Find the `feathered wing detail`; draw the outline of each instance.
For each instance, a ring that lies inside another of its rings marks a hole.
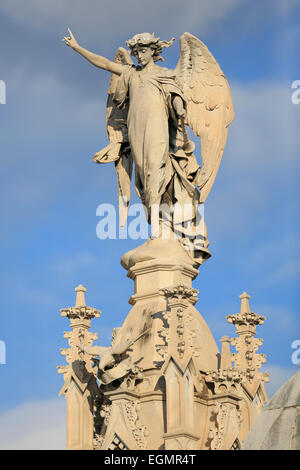
[[[230,89],[227,80],[220,67],[206,46],[197,38],[189,33],[184,33],[180,39],[180,55],[178,63],[175,69],[176,80],[183,90],[187,102],[186,123],[201,140],[202,168],[195,182],[200,190],[200,202],[205,202],[213,184],[219,168],[227,138],[228,128],[234,117],[234,112]]]
[[[116,104],[113,99],[116,89],[119,76],[115,74],[111,74],[110,82],[110,86],[108,91],[108,95],[106,117],[106,122],[108,137],[111,143],[117,142],[119,143],[128,142],[128,136],[126,120],[127,120],[128,106],[127,106],[122,109],[118,108]],[[121,47],[117,51],[113,62],[124,65],[132,65],[133,63],[129,51]]]
[[[133,339],[126,339],[125,341],[113,343],[111,347],[112,354],[121,354],[127,350],[128,349],[137,341],[142,337],[147,334],[151,331],[151,328],[149,328],[145,330]]]
[[[127,122],[128,104],[120,110],[117,106],[113,99],[119,77],[118,75],[112,73],[108,93],[106,117],[106,124],[107,132],[110,143],[107,147],[94,155],[93,160],[98,163],[102,163],[115,162],[116,171],[118,180],[119,214],[120,225],[124,226],[126,222],[130,198],[130,192],[132,169],[132,157],[130,153],[128,138]],[[125,49],[121,47],[117,50],[114,60],[114,62],[124,65],[132,65],[133,63],[129,52]]]

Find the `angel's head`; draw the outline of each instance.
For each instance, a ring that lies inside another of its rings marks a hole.
[[[163,61],[165,60],[159,55],[163,47],[170,47],[176,38],[172,38],[170,42],[164,41],[160,41],[160,38],[156,38],[153,33],[142,33],[134,35],[130,40],[126,41],[126,45],[130,48],[132,55],[136,57],[139,63],[143,66],[147,65],[151,61],[156,62],[160,60]]]

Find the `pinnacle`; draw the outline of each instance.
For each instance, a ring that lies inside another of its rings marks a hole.
[[[226,342],[230,342],[230,338],[228,336],[223,336],[220,340],[220,342],[223,342],[221,343]]]
[[[249,313],[251,312],[249,303],[250,295],[245,292],[243,292],[239,297],[241,300],[241,308],[240,312],[241,314],[245,313]]]
[[[239,297],[240,299],[244,299],[245,298],[249,299],[252,297],[244,291]]]
[[[80,306],[84,306],[86,305],[85,300],[85,296],[86,288],[82,285],[80,285],[76,287],[75,290],[77,294],[76,297],[76,307]]]
[[[75,288],[75,291],[78,292],[86,292],[87,289],[81,284]]]

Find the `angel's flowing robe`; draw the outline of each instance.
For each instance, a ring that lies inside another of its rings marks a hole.
[[[114,99],[118,107],[122,107],[129,101],[129,108],[127,120],[128,137],[133,159],[135,163],[136,179],[136,187],[139,195],[148,208],[153,204],[159,204],[164,193],[174,174],[174,168],[170,156],[177,160],[177,164],[182,160],[181,165],[176,169],[179,173],[181,183],[192,197],[196,187],[190,181],[190,175],[198,171],[199,167],[195,158],[186,155],[182,148],[183,141],[178,132],[179,128],[172,104],[173,97],[179,95],[185,104],[183,92],[176,83],[174,71],[155,65],[150,69],[140,69],[134,66],[127,66],[119,79]],[[180,194],[176,191],[178,198]]]
[[[124,67],[124,71],[119,78],[113,99],[119,108],[123,108],[129,104],[127,119],[128,137],[131,152],[135,165],[135,184],[138,195],[147,208],[149,215],[153,204],[167,204],[171,207],[176,203],[185,208],[189,206],[191,210],[181,209],[182,218],[177,221],[177,227],[183,232],[183,223],[193,219],[199,203],[199,192],[196,187],[195,182],[200,172],[200,168],[194,155],[187,155],[183,149],[183,139],[180,134],[180,126],[177,120],[172,103],[173,99],[176,95],[181,97],[185,106],[185,99],[182,91],[175,80],[174,71],[155,65],[150,69],[141,69],[132,65]]]

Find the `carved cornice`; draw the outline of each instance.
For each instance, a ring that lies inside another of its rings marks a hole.
[[[240,295],[241,303],[240,313],[229,315],[226,317],[228,322],[234,324],[238,335],[245,334],[248,332],[255,334],[256,330],[256,326],[263,324],[266,319],[264,316],[258,314],[251,311],[249,303],[250,296],[245,291]]]
[[[198,290],[182,285],[166,288],[159,290],[168,298],[174,300],[182,301],[187,300],[193,303],[194,304],[197,299],[197,296],[199,292]]]
[[[221,369],[213,371],[208,371],[204,377],[206,383],[210,383],[214,385],[214,393],[217,394],[222,393],[220,394],[229,393],[236,393],[239,389],[240,384],[246,380],[246,375],[243,371],[233,368],[226,369]]]
[[[257,314],[253,312],[246,312],[244,313],[239,313],[226,316],[228,322],[233,324],[236,328],[237,334],[242,334],[248,331],[255,333],[257,324],[258,326],[264,323],[266,319],[264,316]]]
[[[79,319],[83,319],[90,320],[96,317],[96,318],[100,317],[100,311],[92,307],[88,306],[80,306],[78,307],[69,307],[61,309],[61,316],[69,318],[70,320]]]

